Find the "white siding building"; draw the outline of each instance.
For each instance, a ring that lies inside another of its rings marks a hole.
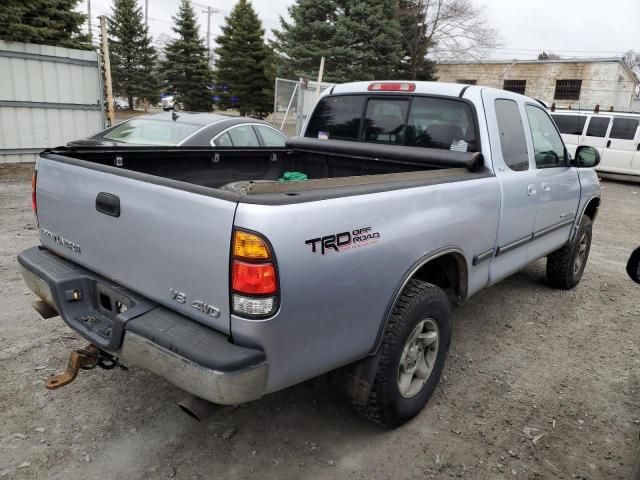
[[[85,137],[105,127],[103,109],[101,74],[97,52],[34,44],[0,41],[0,163],[33,162],[44,148],[64,145],[69,141]]]

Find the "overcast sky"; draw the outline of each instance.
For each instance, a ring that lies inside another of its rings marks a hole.
[[[533,58],[542,50],[555,52],[565,56],[585,57],[592,56],[620,56],[630,48],[640,52],[640,0],[472,0],[477,6],[484,6],[487,22],[499,31],[504,40],[502,47],[491,54],[493,58],[507,59],[520,58]],[[173,36],[171,16],[176,14],[180,0],[149,0],[149,28],[156,41],[163,34]],[[194,4],[198,13],[203,37],[205,37],[207,16],[203,11],[209,6],[221,11],[212,15],[212,43],[220,32],[219,27],[235,2],[228,0],[198,0]],[[293,0],[251,0],[267,31],[279,27],[278,16],[287,14],[287,7]],[[91,0],[93,24],[96,29],[98,15],[110,13],[112,0]],[[81,0],[81,5],[86,8],[87,0]],[[145,0],[138,0],[142,6]]]

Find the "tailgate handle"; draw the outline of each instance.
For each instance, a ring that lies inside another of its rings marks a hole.
[[[104,192],[100,192],[96,198],[96,210],[107,215],[115,217],[120,217],[120,200],[118,196],[108,193]]]

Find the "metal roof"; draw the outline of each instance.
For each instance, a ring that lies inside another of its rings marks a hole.
[[[476,64],[535,64],[558,63],[623,63],[622,58],[618,57],[590,57],[588,58],[568,58],[539,60],[535,59],[527,60],[510,59],[500,60],[483,60],[479,61],[475,60],[463,61],[450,60],[437,62],[439,64],[448,65],[467,64],[465,65]]]

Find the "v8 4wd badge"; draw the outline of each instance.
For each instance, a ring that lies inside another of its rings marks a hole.
[[[213,317],[214,318],[218,318],[220,315],[220,310],[214,306],[200,300],[196,300],[190,303],[191,307],[199,311],[200,312]],[[171,298],[175,301],[182,304],[187,304],[187,295],[172,288],[170,288],[169,291]]]

